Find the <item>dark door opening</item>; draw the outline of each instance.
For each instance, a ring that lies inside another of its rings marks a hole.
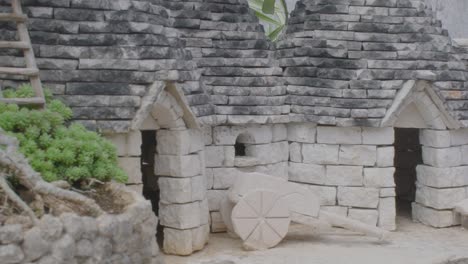
[[[395,172],[396,193],[397,211],[398,215],[411,218],[411,204],[415,201],[416,189],[416,169],[417,165],[422,164],[422,150],[419,139],[419,129],[407,128],[395,128],[395,155],[394,162],[396,171]]]
[[[158,178],[155,174],[155,158],[157,146],[156,135],[156,131],[141,131],[142,138],[141,153],[141,166],[143,186],[143,195],[147,200],[151,201],[153,211],[157,217],[160,211],[159,210],[160,192],[158,182]],[[163,233],[162,226],[158,223],[157,237],[158,243],[160,247],[162,247],[163,239]]]

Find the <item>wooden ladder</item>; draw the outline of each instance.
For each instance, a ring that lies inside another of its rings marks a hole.
[[[30,82],[35,94],[35,97],[29,98],[0,98],[0,102],[7,103],[12,103],[20,105],[35,105],[41,107],[45,107],[45,99],[41,81],[39,75],[39,71],[36,62],[27,26],[28,17],[23,13],[20,0],[11,0],[12,9],[12,13],[0,13],[0,21],[9,22],[16,22],[19,41],[0,41],[0,48],[11,49],[18,49],[23,51],[26,64],[26,68],[6,67],[0,67],[0,74],[25,76],[29,78]]]

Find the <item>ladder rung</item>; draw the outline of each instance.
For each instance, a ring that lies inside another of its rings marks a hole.
[[[28,43],[23,41],[0,41],[0,48],[18,49],[22,49],[24,50],[26,49],[30,49],[30,47]]]
[[[20,15],[12,13],[0,13],[0,21],[9,21],[22,22],[26,22],[28,19],[29,18],[25,15]]]
[[[39,70],[36,68],[23,68],[5,67],[0,67],[0,74],[18,75],[31,76],[36,76],[39,74]]]
[[[44,98],[38,97],[35,97],[31,98],[0,98],[0,103],[12,104],[25,105],[44,105],[45,103],[45,102]]]

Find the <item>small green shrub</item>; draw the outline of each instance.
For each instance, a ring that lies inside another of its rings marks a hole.
[[[129,177],[118,167],[116,150],[113,144],[103,138],[97,133],[89,131],[79,124],[66,125],[66,121],[72,117],[72,110],[58,100],[53,100],[50,92],[46,91],[47,106],[45,110],[39,110],[28,107],[20,107],[14,104],[6,104],[0,103],[0,127],[7,132],[18,138],[20,145],[20,150],[29,160],[32,167],[41,174],[46,181],[66,180],[72,184],[91,178],[103,181],[115,180],[119,182],[126,182]],[[4,98],[24,98],[33,97],[34,93],[30,85],[24,85],[15,90],[9,89],[3,92]]]

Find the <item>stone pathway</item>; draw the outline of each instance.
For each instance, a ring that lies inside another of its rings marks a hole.
[[[468,231],[458,227],[443,229],[433,229],[411,221],[406,218],[398,218],[399,231],[392,233],[392,242],[384,244],[377,244],[374,239],[353,235],[340,230],[330,230],[317,235],[306,227],[297,225],[291,227],[287,237],[278,247],[266,251],[248,252],[244,251],[239,240],[231,238],[226,234],[212,234],[210,243],[205,250],[189,257],[166,256],[166,264],[339,264],[343,263],[376,264],[426,264],[447,263],[447,259],[468,258]]]

